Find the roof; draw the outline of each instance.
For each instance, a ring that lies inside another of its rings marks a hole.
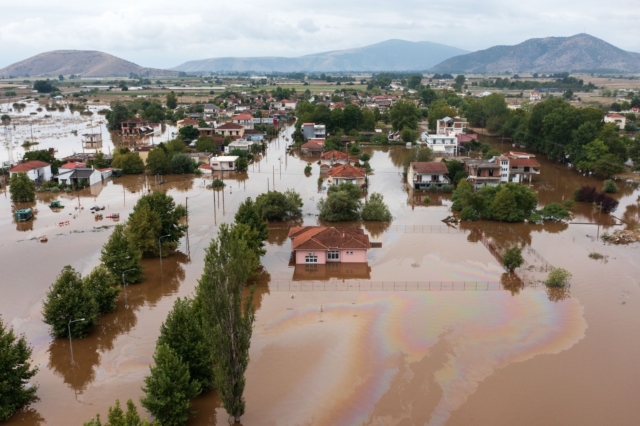
[[[257,134],[265,135],[265,132],[260,130],[252,129],[245,129],[244,135],[253,135],[251,134],[259,135]]]
[[[344,164],[340,165],[334,167],[328,171],[328,175],[333,177],[352,178],[365,178],[365,171],[361,168],[353,166],[349,164]]]
[[[456,135],[457,138],[459,143],[470,142],[468,141],[476,140],[478,139],[478,135],[474,133],[472,134],[467,134],[461,133]]]
[[[212,156],[211,161],[227,161],[231,162],[235,161],[240,157],[236,156],[219,156],[217,157],[213,157]]]
[[[316,124],[314,123],[304,123],[301,125],[306,126],[312,126]]]
[[[507,153],[503,153],[502,155],[506,157],[516,157],[527,158],[531,158],[535,157],[535,154],[526,153],[522,152],[510,151]]]
[[[62,169],[74,169],[80,167],[86,167],[86,165],[85,163],[77,162],[72,162],[70,161],[66,163],[63,165],[59,167]]]
[[[89,178],[93,173],[98,171],[92,168],[83,167],[79,167],[71,170],[66,170],[54,177],[56,177],[64,175],[65,180],[66,179],[74,178],[78,179],[82,179]]]
[[[197,167],[200,169],[212,170],[212,167],[210,165],[204,164],[202,164]]]
[[[337,249],[367,249],[371,248],[369,238],[362,229],[356,228],[322,227],[318,226],[306,226],[302,227],[291,227],[288,237],[292,239],[292,250],[311,250],[316,249],[320,250]]]
[[[50,166],[50,164],[48,163],[37,160],[31,160],[26,162],[18,164],[9,170],[10,173],[25,172],[35,170],[41,168]]]
[[[240,114],[232,117],[232,120],[253,120],[253,118],[251,115],[245,114]]]
[[[540,165],[536,159],[534,158],[514,158],[509,160],[509,165],[512,167],[540,167]]]
[[[447,167],[444,162],[411,162],[410,167],[418,173],[425,174],[446,174],[449,172]]]
[[[323,151],[324,149],[323,145],[311,141],[306,143],[301,146],[301,149],[305,149],[319,151]]]
[[[217,129],[243,129],[244,127],[242,125],[234,123],[228,122],[224,124],[217,127]]]
[[[608,114],[607,117],[612,118],[625,118],[624,116],[616,113],[611,113],[613,114]]]
[[[349,160],[349,155],[350,154],[335,150],[331,150],[331,151],[326,152],[321,155],[321,159],[326,159],[345,160]]]
[[[466,161],[466,164],[470,167],[485,168],[500,169],[500,165],[492,161],[484,159],[474,159]]]

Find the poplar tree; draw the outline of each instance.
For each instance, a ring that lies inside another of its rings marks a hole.
[[[12,328],[7,329],[0,316],[0,422],[6,421],[17,411],[27,405],[36,398],[37,386],[27,387],[30,379],[37,373],[38,369],[31,367],[30,358],[33,350],[28,346],[24,336],[17,337]]]
[[[249,350],[253,324],[255,320],[255,309],[252,303],[253,287],[246,298],[242,295],[247,281],[259,263],[256,253],[248,247],[246,241],[234,237],[233,228],[222,223],[217,237],[206,250],[204,271],[197,288],[197,298],[201,308],[202,323],[214,355],[214,383],[221,397],[224,409],[238,422],[245,411],[245,401],[243,395],[245,384],[245,373],[249,360]]]
[[[91,292],[98,305],[99,313],[104,314],[109,313],[114,311],[116,304],[116,300],[120,292],[120,288],[117,277],[115,277],[104,265],[100,265],[91,271],[91,273],[84,277],[83,281],[88,290]]]
[[[115,226],[114,230],[106,244],[103,246],[100,259],[107,269],[119,279],[121,279],[122,273],[126,270],[125,278],[126,282],[131,283],[142,281],[142,266],[138,264],[142,256],[141,251],[131,243],[127,237],[125,225],[120,224]]]

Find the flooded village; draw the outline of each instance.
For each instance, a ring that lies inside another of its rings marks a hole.
[[[165,92],[158,102],[175,117],[155,123],[139,111],[113,125],[113,112],[120,102],[102,94],[82,110],[69,109],[70,92],[53,108],[51,99],[31,99],[3,104],[4,158],[10,163],[9,174],[27,172],[24,153],[47,150],[61,163],[56,173],[34,175],[39,189],[47,180],[69,184],[63,189],[37,190],[34,202],[13,202],[7,177],[0,190],[0,311],[5,324],[24,336],[31,348],[38,399],[6,421],[8,425],[81,424],[100,414],[103,420],[116,401],[133,400],[142,418],[155,419],[139,404],[161,329],[178,298],[193,297],[205,268],[207,249],[224,224],[232,224],[245,201],[273,191],[295,191],[302,202],[300,218],[270,222],[258,273],[250,278],[255,312],[244,394],[246,406],[241,425],[443,425],[638,424],[640,415],[636,402],[640,389],[640,339],[640,243],[616,244],[610,238],[640,228],[640,187],[630,168],[617,174],[614,211],[603,211],[601,203],[574,201],[576,190],[587,186],[602,190],[605,177],[584,171],[534,142],[474,124],[457,101],[429,106],[427,116],[414,116],[414,109],[394,113],[406,102],[427,110],[425,99],[400,90],[306,92],[303,85],[286,96],[269,86],[259,91],[250,87],[208,95],[215,103],[182,95],[171,109]],[[113,311],[102,316],[84,338],[53,338],[43,316],[43,304],[53,282],[67,264],[84,277],[101,263],[101,251],[118,225],[125,223],[142,196],[162,191],[185,208],[185,232],[170,255],[142,257],[143,280],[121,286]],[[462,197],[462,185],[469,185],[469,194],[484,194],[486,187],[528,188],[535,197],[534,211],[550,205],[562,206],[569,215],[547,220],[496,220],[455,205]],[[380,193],[392,219],[365,221],[363,216],[331,221],[319,217],[333,189],[354,184],[361,192],[360,203],[371,202]],[[193,397],[187,425],[225,424],[231,419],[215,389]],[[195,165],[189,173],[153,173],[154,152],[177,140]],[[144,164],[135,174],[114,166],[114,154],[125,147]],[[558,288],[545,284],[550,272],[559,268],[571,273],[570,282]],[[520,246],[523,263],[510,271],[503,263],[507,249]],[[373,121],[371,128],[348,124],[350,112]],[[210,150],[201,153],[195,147],[206,138]],[[523,110],[555,99],[536,99]],[[24,221],[17,212],[27,209],[32,215]],[[329,123],[342,113],[341,127]],[[424,77],[423,85],[441,86]],[[107,163],[97,166],[97,153]]]

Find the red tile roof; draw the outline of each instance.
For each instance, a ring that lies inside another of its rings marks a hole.
[[[322,227],[316,226],[307,226],[303,227],[291,227],[288,237],[292,239],[292,250],[311,250],[315,249],[322,250],[334,249],[338,248],[343,249],[367,249],[372,248],[369,239],[362,229],[355,228]]]
[[[314,151],[322,151],[324,150],[324,146],[315,142],[311,142],[311,141],[306,143],[301,146],[301,149],[306,149]]]
[[[613,114],[608,114],[607,117],[612,118],[625,118],[625,117],[621,115],[616,113],[611,113]]]
[[[85,163],[77,162],[72,162],[70,161],[61,166],[60,168],[65,169],[72,169],[80,167],[86,167],[86,165]]]
[[[242,129],[244,128],[242,125],[228,122],[224,124],[217,127],[216,129],[221,129],[225,130],[234,129]]]
[[[234,116],[233,115],[232,120],[253,120],[253,118],[251,115],[245,114],[240,114],[238,115]]]
[[[26,172],[44,167],[50,166],[50,164],[48,163],[37,160],[32,160],[24,163],[20,163],[9,170],[9,172],[13,173],[20,172]]]
[[[410,167],[418,173],[425,174],[448,174],[448,168],[444,162],[411,162]]]
[[[328,175],[333,177],[348,178],[365,178],[365,171],[361,168],[356,167],[349,164],[344,164],[340,165],[334,167],[328,171]]]
[[[331,150],[331,151],[326,152],[321,155],[321,159],[325,159],[344,160],[349,160],[349,155],[350,154],[335,150]]]

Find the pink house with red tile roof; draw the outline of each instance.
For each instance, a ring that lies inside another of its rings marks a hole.
[[[367,251],[372,247],[369,238],[362,229],[312,226],[291,227],[288,237],[291,241],[292,250],[295,252],[295,264],[353,263],[367,263]]]

